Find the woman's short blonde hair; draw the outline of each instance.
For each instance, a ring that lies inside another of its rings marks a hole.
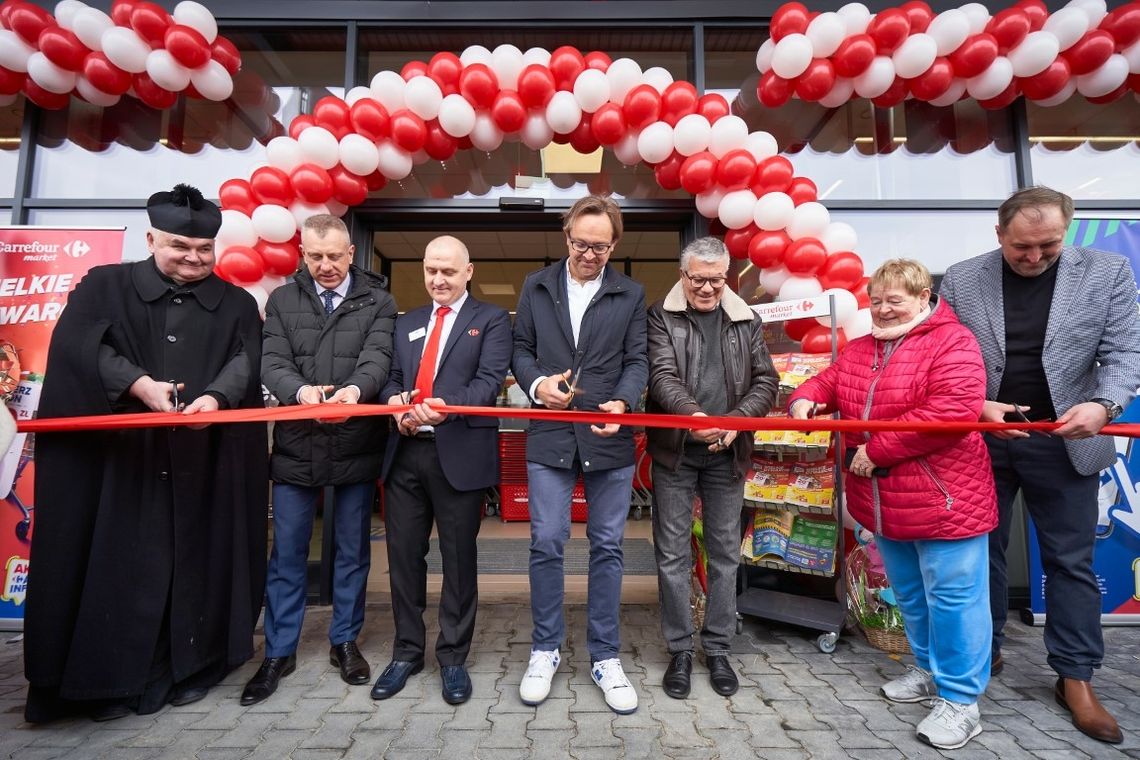
[[[876,287],[884,288],[894,286],[902,287],[908,293],[913,296],[919,296],[923,289],[932,288],[933,282],[930,272],[923,264],[915,260],[907,259],[893,259],[885,262],[871,275],[868,285],[868,293]]]

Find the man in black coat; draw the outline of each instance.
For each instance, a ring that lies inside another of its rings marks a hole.
[[[267,448],[265,423],[42,434],[37,439],[36,514],[25,628],[25,671],[30,684],[25,716],[32,723],[85,712],[100,721],[192,702],[253,654],[252,635],[263,593],[265,576]],[[260,320],[254,298],[214,275],[214,237],[221,223],[221,213],[194,188],[183,185],[149,198],[148,260],[93,268],[77,286],[53,333],[39,413],[41,418],[182,410],[185,415],[220,409],[260,407]]]
[[[269,567],[264,627],[266,639],[265,661],[244,688],[240,703],[248,706],[263,701],[276,690],[279,680],[293,671],[304,612],[307,560],[317,501],[323,486],[334,486],[335,509],[324,529],[334,532],[333,615],[329,628],[330,660],[346,683],[360,685],[370,681],[370,670],[355,642],[363,623],[365,590],[370,563],[370,520],[374,491],[383,460],[386,420],[378,417],[355,417],[339,423],[307,421],[276,422],[270,472],[273,484],[274,538]],[[301,227],[304,265],[291,282],[273,291],[265,309],[263,383],[282,404],[342,404],[375,403],[389,373],[396,305],[382,278],[352,266],[353,249],[345,223],[332,214],[310,216]]]
[[[459,239],[445,235],[429,242],[424,253],[424,280],[432,304],[408,312],[397,320],[392,371],[383,394],[393,406],[416,402],[411,412],[401,415],[389,441],[384,471],[386,533],[392,599],[396,628],[392,659],[371,691],[374,699],[386,699],[401,691],[408,677],[423,668],[425,644],[426,558],[433,522],[437,526],[443,566],[443,585],[438,614],[440,631],[434,650],[441,669],[443,699],[452,704],[464,703],[471,696],[471,682],[464,665],[470,646],[477,610],[477,539],[485,490],[499,479],[498,418],[446,415],[431,408],[440,404],[459,406],[493,406],[506,375],[511,353],[511,323],[506,310],[477,300],[465,290],[474,272],[467,249]]]
[[[590,542],[587,645],[592,663],[591,674],[612,710],[622,714],[636,711],[637,695],[619,662],[619,614],[623,567],[622,537],[629,510],[634,463],[632,431],[618,422],[602,426],[543,421],[530,424],[527,439],[529,506],[531,522],[530,577],[533,629],[531,657],[520,687],[520,698],[527,704],[540,704],[548,695],[560,659],[559,648],[566,632],[562,607],[564,591],[563,549],[570,532],[570,503],[577,478],[583,478],[588,506],[587,532]],[[576,409],[620,415],[636,407],[646,386],[648,373],[644,288],[607,264],[623,230],[620,208],[610,197],[588,196],[577,201],[563,217],[569,257],[528,276],[520,293],[515,326],[513,373],[536,405],[557,410]]]

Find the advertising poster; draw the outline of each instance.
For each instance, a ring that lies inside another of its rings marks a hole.
[[[1102,622],[1107,625],[1119,624],[1140,625],[1140,440],[1116,437],[1117,461],[1112,467],[1102,472],[1094,566],[1102,596]],[[1073,221],[1067,233],[1065,244],[1121,253],[1130,259],[1136,277],[1140,281],[1140,220],[1114,219],[1078,219]],[[1035,530],[1029,531],[1030,595],[1033,620],[1039,624],[1045,619],[1044,576]],[[1140,400],[1129,405],[1119,422],[1140,422]]]
[[[7,400],[8,411],[19,420],[31,419],[36,415],[52,330],[66,304],[69,293],[92,267],[122,261],[124,228],[81,228],[0,227],[0,391]],[[22,629],[30,541],[34,528],[34,435],[17,434],[0,462],[0,629]]]

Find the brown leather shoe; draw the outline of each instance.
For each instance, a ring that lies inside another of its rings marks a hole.
[[[1115,719],[1098,701],[1089,682],[1059,677],[1055,686],[1054,693],[1057,703],[1071,713],[1074,726],[1084,734],[1103,742],[1117,744],[1123,742],[1123,735]]]
[[[999,675],[1002,671],[1004,667],[1003,657],[999,651],[997,654],[993,655],[990,668],[990,675],[991,677]]]

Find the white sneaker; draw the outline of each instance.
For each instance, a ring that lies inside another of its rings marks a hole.
[[[916,734],[918,739],[936,748],[948,750],[960,748],[982,732],[979,709],[977,703],[969,704],[960,704],[936,697],[931,713],[918,724]]]
[[[914,666],[908,666],[907,671],[901,676],[883,685],[880,689],[880,693],[890,701],[902,703],[909,703],[920,702],[932,699],[938,695],[931,672],[922,669]]]
[[[619,658],[612,658],[593,663],[591,674],[594,681],[603,691],[607,705],[615,712],[621,714],[628,714],[636,711],[638,704],[637,694],[625,674]]]
[[[553,677],[560,664],[560,654],[557,650],[532,650],[526,671],[520,684],[519,691],[521,701],[528,705],[537,705],[543,702],[549,694]]]

